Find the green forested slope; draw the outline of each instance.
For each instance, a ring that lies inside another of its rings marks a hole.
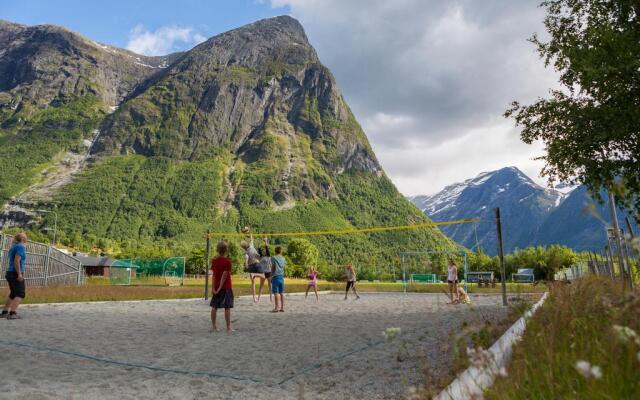
[[[77,98],[65,99],[58,104],[43,109],[31,107],[29,103],[23,103],[17,112],[0,114],[0,168],[3,172],[0,176],[0,202],[6,202],[10,197],[19,193],[36,180],[41,170],[45,168],[58,153],[67,150],[83,151],[82,140],[91,136],[106,113],[104,104],[96,97],[91,95],[85,95]]]
[[[23,43],[30,43],[29,28],[11,26],[10,34],[19,37],[11,52],[0,55],[0,70],[7,70],[13,77],[0,81],[0,149],[2,166],[13,172],[0,179],[0,195],[5,202],[10,196],[21,196],[27,185],[45,177],[38,174],[63,151],[87,152],[81,141],[100,129],[84,169],[47,198],[35,197],[37,204],[25,204],[34,210],[45,208],[58,212],[58,241],[75,248],[135,256],[186,255],[195,247],[203,247],[206,229],[233,233],[245,225],[257,232],[296,232],[413,224],[428,220],[400,194],[382,170],[364,133],[344,99],[330,71],[322,65],[299,23],[289,17],[279,17],[257,22],[217,36],[180,55],[166,58],[162,65],[139,70],[136,65],[161,62],[147,57],[140,64],[129,53],[110,47],[106,53],[62,28],[31,29],[52,35],[37,47],[40,58],[33,63]],[[399,251],[453,246],[437,229],[310,237],[330,263],[352,261],[381,264],[396,258]],[[17,59],[40,69],[44,58],[51,62],[43,73],[34,73],[32,80],[14,84],[24,74],[14,66]],[[34,217],[32,231],[52,224],[53,214],[46,214],[44,220]],[[57,49],[54,57],[45,58],[51,48]],[[276,242],[286,244],[289,238],[279,238]],[[51,89],[57,85],[66,89],[61,92]],[[38,103],[37,93],[47,94]],[[115,61],[105,54],[118,54]]]
[[[335,198],[301,202],[290,209],[278,211],[268,208],[243,204],[224,215],[219,206],[224,196],[224,162],[216,160],[198,162],[178,161],[163,157],[148,157],[133,155],[112,157],[90,167],[70,185],[66,186],[56,199],[60,228],[59,241],[84,249],[99,242],[104,247],[129,252],[136,250],[153,253],[155,248],[168,246],[182,252],[203,246],[205,230],[237,232],[240,227],[250,225],[255,232],[297,232],[418,223],[425,220],[420,211],[401,199],[395,188],[387,178],[365,173],[345,174],[339,178],[339,195]],[[421,230],[338,236],[315,236],[307,238],[318,246],[326,260],[338,262],[353,260],[389,260],[402,250],[449,247],[453,245],[436,230],[426,228]],[[285,243],[290,239],[278,238],[275,243]],[[100,242],[99,238],[108,238],[112,240]],[[245,180],[254,182],[245,173]]]

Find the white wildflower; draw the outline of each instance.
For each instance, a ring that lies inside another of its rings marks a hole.
[[[601,367],[597,366],[592,366],[589,362],[584,360],[576,361],[575,367],[578,372],[586,379],[592,379],[590,378],[598,379],[602,379],[602,371]]]
[[[591,368],[591,372],[592,376],[596,379],[601,379],[602,377],[602,370],[600,366],[592,366]]]
[[[393,341],[399,335],[401,331],[401,328],[397,327],[389,327],[391,328],[386,328],[382,333],[385,338],[387,342]]]
[[[613,329],[619,339],[624,343],[634,342],[640,346],[640,337],[633,329],[626,326],[613,325]]]
[[[583,360],[579,360],[581,361],[576,362],[575,367],[578,372],[587,379],[590,376],[591,366],[589,362]]]

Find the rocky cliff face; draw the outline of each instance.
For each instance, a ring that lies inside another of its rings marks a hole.
[[[142,81],[165,67],[180,54],[175,54],[164,57],[146,57],[92,41],[61,27],[48,25],[29,27],[0,20],[0,91],[3,95],[0,99],[0,107],[20,107],[26,103],[40,107],[57,104],[69,97],[90,94],[97,95],[106,105],[115,106]]]
[[[37,207],[56,206],[60,218],[58,238],[73,245],[101,237],[119,241],[189,243],[199,240],[205,229],[234,230],[245,224],[264,231],[294,231],[418,223],[427,219],[401,195],[384,174],[365,135],[342,96],[330,71],[321,64],[300,23],[289,17],[277,17],[258,22],[218,35],[186,52],[162,57],[146,57],[91,41],[63,28],[50,26],[29,27],[0,21],[0,168],[11,173],[0,177],[0,200],[37,199]],[[353,259],[353,252],[391,259],[398,250],[452,245],[436,228],[417,231],[359,235],[332,240],[322,237],[313,239],[320,248],[335,255],[334,261]],[[66,160],[77,160],[76,167],[65,166]]]
[[[290,17],[279,17],[258,22],[214,37],[196,47],[160,73],[151,77],[112,115],[105,120],[100,138],[94,147],[94,152],[112,154],[143,154],[149,156],[161,156],[194,161],[226,153],[236,162],[255,167],[268,163],[280,178],[279,187],[272,188],[279,203],[293,199],[331,196],[332,181],[328,174],[339,173],[349,168],[377,172],[381,169],[364,134],[343,99],[332,75],[320,62],[299,23]],[[291,192],[284,187],[287,179],[295,176],[302,179],[295,185],[302,189]]]

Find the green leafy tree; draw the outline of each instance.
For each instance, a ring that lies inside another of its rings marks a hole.
[[[288,275],[295,277],[302,277],[305,275],[307,268],[311,265],[317,265],[320,254],[318,248],[311,242],[305,239],[293,239],[289,241],[287,248],[287,255],[293,265],[289,267]]]
[[[575,264],[579,259],[579,255],[567,247],[558,245],[551,245],[547,251],[547,255],[545,275],[543,279],[552,280],[554,276],[554,274],[562,269],[567,268]]]
[[[193,248],[189,256],[186,260],[186,273],[191,274],[204,274],[206,267],[205,252],[205,248]]]
[[[521,140],[530,144],[541,139],[546,149],[546,154],[540,158],[546,162],[542,173],[550,179],[585,184],[597,196],[601,188],[616,189],[622,202],[640,207],[640,141],[640,38],[640,3],[636,0],[555,0],[542,2],[547,14],[543,22],[550,38],[547,42],[535,35],[531,38],[546,66],[552,66],[559,74],[561,89],[550,91],[550,98],[540,99],[529,105],[522,105],[515,101],[505,115],[514,118],[517,125],[522,127]]]
[[[232,263],[232,273],[238,273],[243,271],[244,265],[244,258],[243,260],[244,253],[240,246],[234,242],[229,242],[229,252],[228,257]],[[212,250],[212,257],[215,257],[215,250]]]

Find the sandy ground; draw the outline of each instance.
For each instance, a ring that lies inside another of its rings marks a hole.
[[[23,399],[243,399],[258,396],[262,399],[393,399],[403,397],[411,386],[423,384],[422,366],[426,365],[433,370],[446,371],[450,365],[450,332],[459,329],[464,321],[471,324],[504,317],[507,311],[500,305],[500,296],[472,296],[473,306],[454,306],[445,304],[446,298],[440,294],[364,294],[360,300],[342,300],[341,294],[321,295],[319,303],[301,296],[287,296],[286,313],[271,314],[269,302],[254,305],[249,298],[237,298],[232,317],[237,331],[231,335],[209,332],[209,306],[202,300],[123,302],[23,306],[23,320],[0,320],[0,398]],[[403,333],[394,341],[385,343],[382,332],[386,327],[400,327]],[[408,352],[402,351],[403,341]]]

